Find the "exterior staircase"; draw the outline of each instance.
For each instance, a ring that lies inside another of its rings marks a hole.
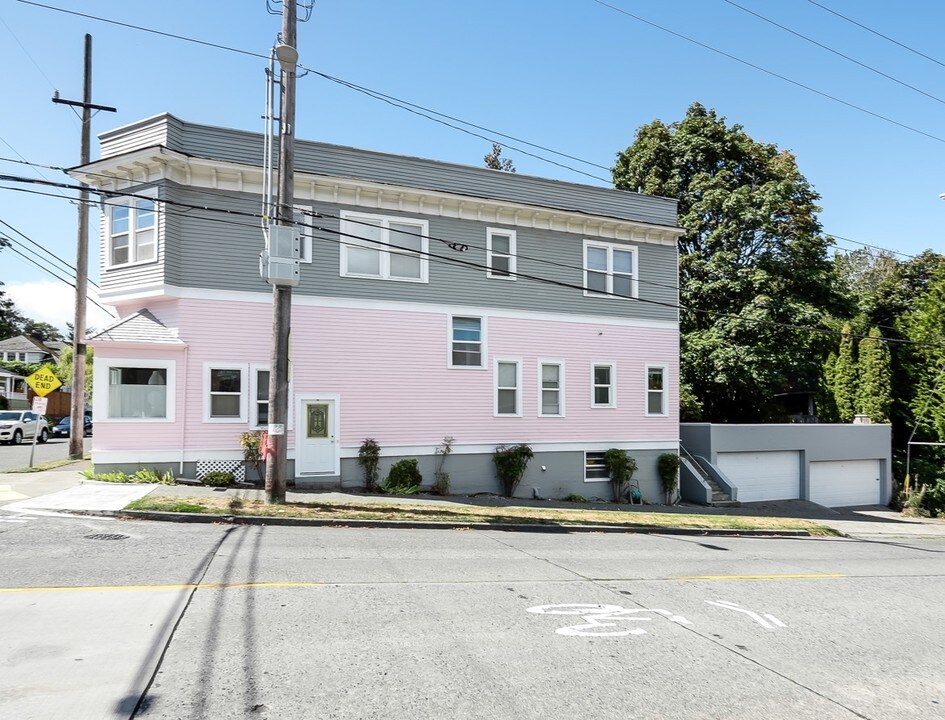
[[[733,501],[728,493],[721,488],[714,479],[702,466],[699,460],[692,455],[684,448],[680,446],[682,452],[699,475],[708,485],[712,491],[711,506],[716,507],[738,507],[741,503],[737,501]]]

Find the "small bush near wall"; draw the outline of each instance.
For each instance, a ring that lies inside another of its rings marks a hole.
[[[676,490],[678,486],[678,473],[680,464],[680,460],[678,455],[674,453],[665,453],[660,455],[657,462],[658,466],[658,470],[669,505],[675,501]]]
[[[225,487],[231,484],[235,480],[233,473],[222,471],[215,471],[204,474],[200,480],[201,484],[213,487]]]
[[[450,490],[450,475],[444,469],[446,458],[451,453],[454,440],[453,436],[445,436],[440,445],[436,448],[435,453],[437,460],[437,468],[434,475],[433,493],[440,495],[448,495]]]
[[[369,492],[375,492],[377,488],[378,470],[377,472],[381,449],[378,443],[372,438],[367,438],[362,443],[359,449],[358,456],[358,464],[364,469],[365,489]]]
[[[172,473],[168,470],[159,476],[157,470],[143,468],[130,475],[120,471],[97,473],[93,469],[80,471],[83,476],[91,480],[106,482],[121,483],[164,484],[171,485],[175,484],[175,479]]]
[[[510,446],[502,445],[498,446],[494,452],[493,459],[502,488],[505,497],[513,497],[516,489],[524,474],[529,461],[535,455],[528,444],[519,444]]]
[[[637,469],[637,464],[635,459],[629,456],[625,450],[611,448],[605,452],[604,463],[610,475],[614,502],[621,503],[627,486]]]
[[[392,494],[416,494],[422,482],[422,477],[416,459],[403,459],[394,464],[391,468],[385,481],[384,488],[385,492]]]
[[[253,466],[257,473],[257,477],[262,481],[265,477],[265,463],[263,462],[261,442],[262,438],[262,434],[260,431],[244,432],[240,438],[240,444],[243,449],[243,456],[245,461]]]

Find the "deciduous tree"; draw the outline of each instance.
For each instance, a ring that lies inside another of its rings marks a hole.
[[[679,256],[683,377],[702,403],[705,419],[712,421],[762,420],[766,415],[772,394],[780,390],[815,390],[823,358],[820,338],[789,326],[820,324],[843,303],[835,287],[835,277],[817,216],[819,196],[800,172],[793,154],[754,140],[738,125],[727,126],[725,119],[697,103],[691,106],[682,121],[667,124],[657,120],[640,128],[632,145],[618,155],[612,178],[617,188],[677,198],[679,223],[686,231],[678,242]]]

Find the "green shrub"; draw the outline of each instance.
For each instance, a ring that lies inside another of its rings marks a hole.
[[[101,473],[95,473],[93,469],[80,471],[82,475],[88,479],[105,482],[122,483],[163,484],[171,485],[175,483],[175,478],[169,469],[159,476],[156,470],[143,468],[130,475],[120,471]]]
[[[392,494],[417,494],[423,479],[416,459],[403,459],[394,464],[391,468],[385,481],[384,488],[385,492]]]
[[[261,431],[252,431],[244,433],[240,436],[240,444],[243,449],[243,456],[245,461],[253,465],[259,479],[263,480],[265,476],[265,464],[263,460],[261,443],[262,437]]]
[[[505,497],[513,497],[516,489],[524,474],[529,461],[534,455],[532,449],[526,444],[509,445],[499,445],[494,452],[493,459],[502,488]]]
[[[234,482],[235,478],[233,473],[225,471],[213,471],[203,475],[200,479],[201,484],[213,487],[225,487]]]
[[[624,449],[611,448],[604,453],[604,464],[610,475],[614,502],[620,503],[623,499],[626,488],[637,468],[636,460],[628,455]]]
[[[373,492],[377,490],[378,470],[377,472],[381,449],[378,443],[373,438],[367,438],[362,443],[359,449],[358,456],[358,464],[364,469],[365,489],[369,492]]]
[[[563,498],[564,501],[578,503],[586,503],[587,499],[583,496],[578,494],[572,493]]]
[[[679,456],[675,453],[664,453],[659,456],[658,461],[658,472],[662,481],[663,487],[666,494],[668,503],[672,504],[675,499],[676,490],[678,486],[678,472],[680,464]]]
[[[434,475],[435,480],[432,489],[435,494],[442,495],[448,495],[450,491],[450,477],[449,473],[443,470],[447,456],[451,453],[454,440],[453,436],[444,436],[442,443],[435,449],[435,454],[437,458],[437,466]]]

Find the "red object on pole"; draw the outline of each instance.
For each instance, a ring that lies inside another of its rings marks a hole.
[[[268,456],[270,454],[270,450],[268,442],[268,434],[266,431],[262,431],[260,443],[260,453],[261,457],[265,460]]]

